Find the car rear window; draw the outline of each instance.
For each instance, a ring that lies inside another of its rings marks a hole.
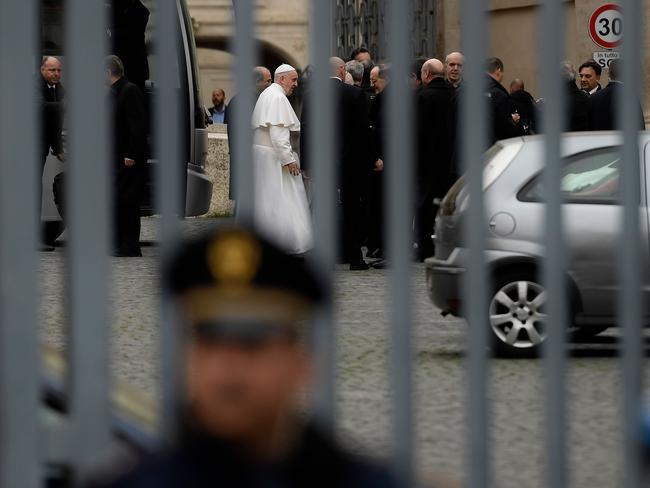
[[[582,153],[567,159],[562,169],[561,182],[561,191],[564,201],[570,203],[592,203],[617,204],[620,196],[620,148],[613,147]],[[543,201],[545,197],[545,191],[542,174],[538,174],[519,192],[519,199],[525,201]]]

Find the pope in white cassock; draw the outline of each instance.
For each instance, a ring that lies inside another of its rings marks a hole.
[[[312,232],[310,212],[298,156],[294,150],[300,133],[300,122],[287,98],[297,86],[298,76],[296,70],[289,65],[283,64],[275,71],[273,83],[260,94],[252,116],[255,202],[254,217],[258,230],[276,242],[288,252],[294,254],[303,254],[312,248]]]

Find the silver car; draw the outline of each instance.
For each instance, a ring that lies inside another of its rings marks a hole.
[[[484,254],[490,278],[489,305],[485,318],[486,326],[490,327],[494,352],[506,355],[526,355],[536,352],[546,338],[545,321],[546,294],[540,279],[541,260],[544,254],[544,231],[543,140],[539,135],[500,141],[487,152],[483,179],[487,240]],[[564,161],[562,171],[563,221],[568,257],[567,273],[572,332],[589,337],[615,325],[617,294],[619,241],[622,229],[622,208],[619,204],[620,136],[611,132],[565,133],[562,143]],[[462,316],[462,283],[467,255],[461,237],[462,222],[468,207],[467,190],[461,178],[442,200],[435,227],[435,256],[426,260],[426,281],[431,301],[445,313]],[[650,300],[650,265],[648,193],[650,189],[650,135],[642,134],[640,141],[641,204],[639,220],[643,250],[643,304]]]

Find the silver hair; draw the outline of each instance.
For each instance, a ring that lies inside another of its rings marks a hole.
[[[124,68],[123,64],[121,60],[118,56],[114,55],[110,55],[105,58],[105,69],[111,73],[111,75],[117,78],[121,78],[124,74]]]
[[[361,62],[354,60],[346,62],[345,67],[347,72],[350,73],[354,81],[357,82],[362,81],[364,72],[364,66]]]
[[[565,77],[566,81],[575,81],[577,74],[574,66],[571,62],[567,61],[563,61],[561,65],[561,71],[563,76]]]

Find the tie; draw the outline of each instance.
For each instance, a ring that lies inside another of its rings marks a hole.
[[[52,101],[56,102],[57,101],[56,88],[54,85],[52,86],[50,86],[51,97]]]

